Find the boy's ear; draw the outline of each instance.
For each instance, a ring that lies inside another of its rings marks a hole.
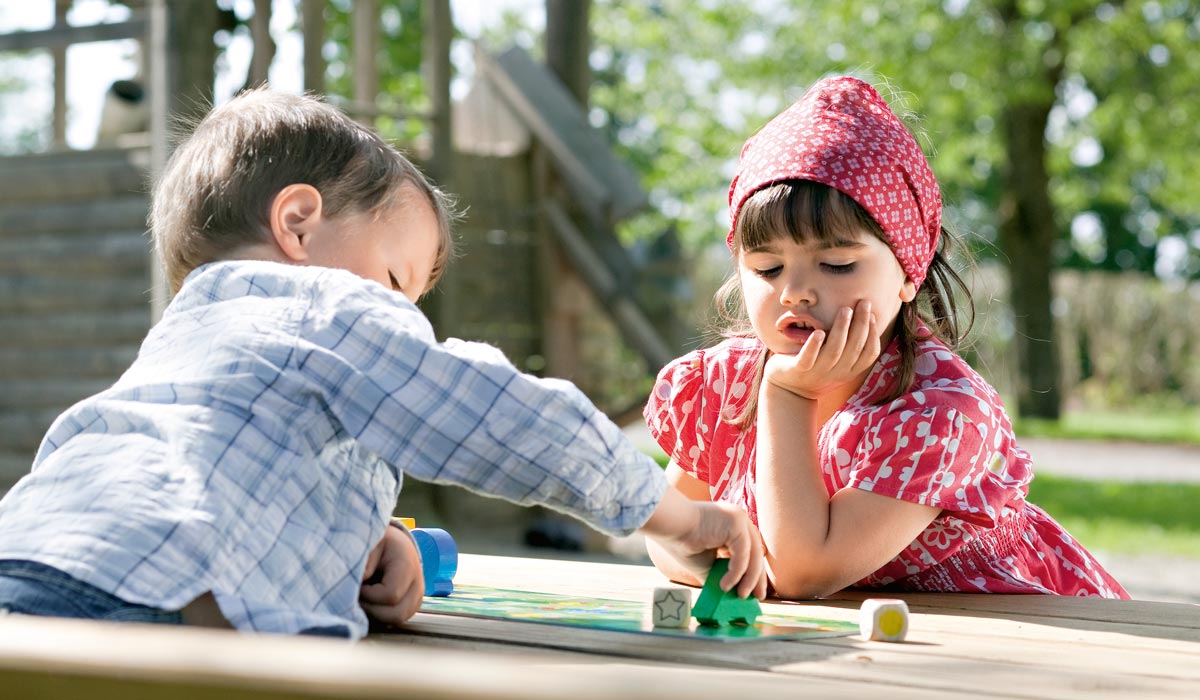
[[[322,199],[319,191],[309,184],[290,184],[278,192],[272,203],[269,214],[269,223],[273,239],[283,254],[292,262],[303,262],[308,259],[307,246],[312,235],[316,233],[323,220]]]
[[[911,279],[906,275],[905,280],[900,291],[900,298],[903,303],[911,302],[915,299],[917,292],[917,288]]]

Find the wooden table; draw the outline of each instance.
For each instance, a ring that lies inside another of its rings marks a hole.
[[[671,698],[794,698],[801,697],[960,698],[966,695],[1005,698],[1200,698],[1200,606],[1136,601],[1112,601],[1042,596],[903,594],[912,614],[907,642],[899,644],[863,641],[858,635],[814,640],[722,643],[420,613],[401,630],[373,635],[359,645],[327,640],[19,617],[0,618],[0,696],[7,698],[221,698]],[[651,567],[473,555],[462,555],[456,583],[642,601],[665,580]],[[848,593],[814,603],[765,603],[769,611],[856,622],[863,594]]]

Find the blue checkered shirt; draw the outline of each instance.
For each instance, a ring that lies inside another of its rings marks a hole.
[[[438,343],[425,316],[402,295],[345,271],[242,261],[208,264],[193,272],[158,324],[149,333],[134,364],[111,388],[72,407],[51,426],[31,470],[0,503],[0,558],[37,560],[131,602],[174,610],[211,590],[223,613],[239,629],[290,633],[313,627],[345,625],[356,638],[365,634],[368,622],[357,601],[367,554],[382,536],[396,501],[402,476],[461,486],[523,504],[539,503],[576,516],[607,533],[626,534],[646,521],[667,487],[660,469],[625,440],[620,430],[568,382],[521,375],[494,347],[458,341]]]

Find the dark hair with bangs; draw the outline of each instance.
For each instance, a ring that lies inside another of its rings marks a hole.
[[[149,221],[156,250],[173,294],[178,291],[185,277],[199,265],[225,259],[243,245],[260,243],[269,239],[269,211],[276,195],[289,184],[306,183],[319,190],[327,215],[378,214],[396,201],[401,186],[412,185],[431,206],[438,222],[441,240],[430,284],[437,279],[454,252],[451,230],[453,204],[405,156],[371,130],[313,96],[281,93],[264,88],[246,91],[206,115],[174,152],[155,187]]]
[[[834,187],[807,180],[785,180],[758,190],[745,200],[738,214],[732,243],[735,256],[763,246],[787,234],[797,243],[815,242],[834,244],[851,241],[864,229],[891,247],[882,228],[861,205]],[[895,331],[901,356],[899,372],[891,388],[877,403],[889,402],[910,390],[915,378],[916,347],[919,342],[934,337],[956,350],[973,325],[974,307],[969,288],[950,264],[949,258],[958,244],[957,239],[943,226],[938,246],[926,276],[913,301],[902,303]],[[741,295],[738,276],[734,272],[716,292],[715,299],[723,336],[732,337],[754,335]],[[723,420],[743,430],[756,421],[758,393],[767,356],[764,351],[755,368],[753,384],[746,405],[734,414],[722,416]],[[960,318],[960,303],[964,304],[965,318]],[[922,324],[928,328],[928,333],[922,333]]]

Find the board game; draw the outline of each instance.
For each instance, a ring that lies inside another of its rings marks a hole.
[[[599,598],[574,597],[547,593],[455,584],[452,595],[445,597],[425,596],[420,612],[526,622],[664,636],[706,639],[728,642],[769,639],[780,640],[810,639],[858,634],[858,623],[775,614],[763,613],[753,625],[700,626],[693,620],[688,628],[655,627],[651,624],[648,603]],[[690,611],[684,607],[679,612],[690,617]]]

